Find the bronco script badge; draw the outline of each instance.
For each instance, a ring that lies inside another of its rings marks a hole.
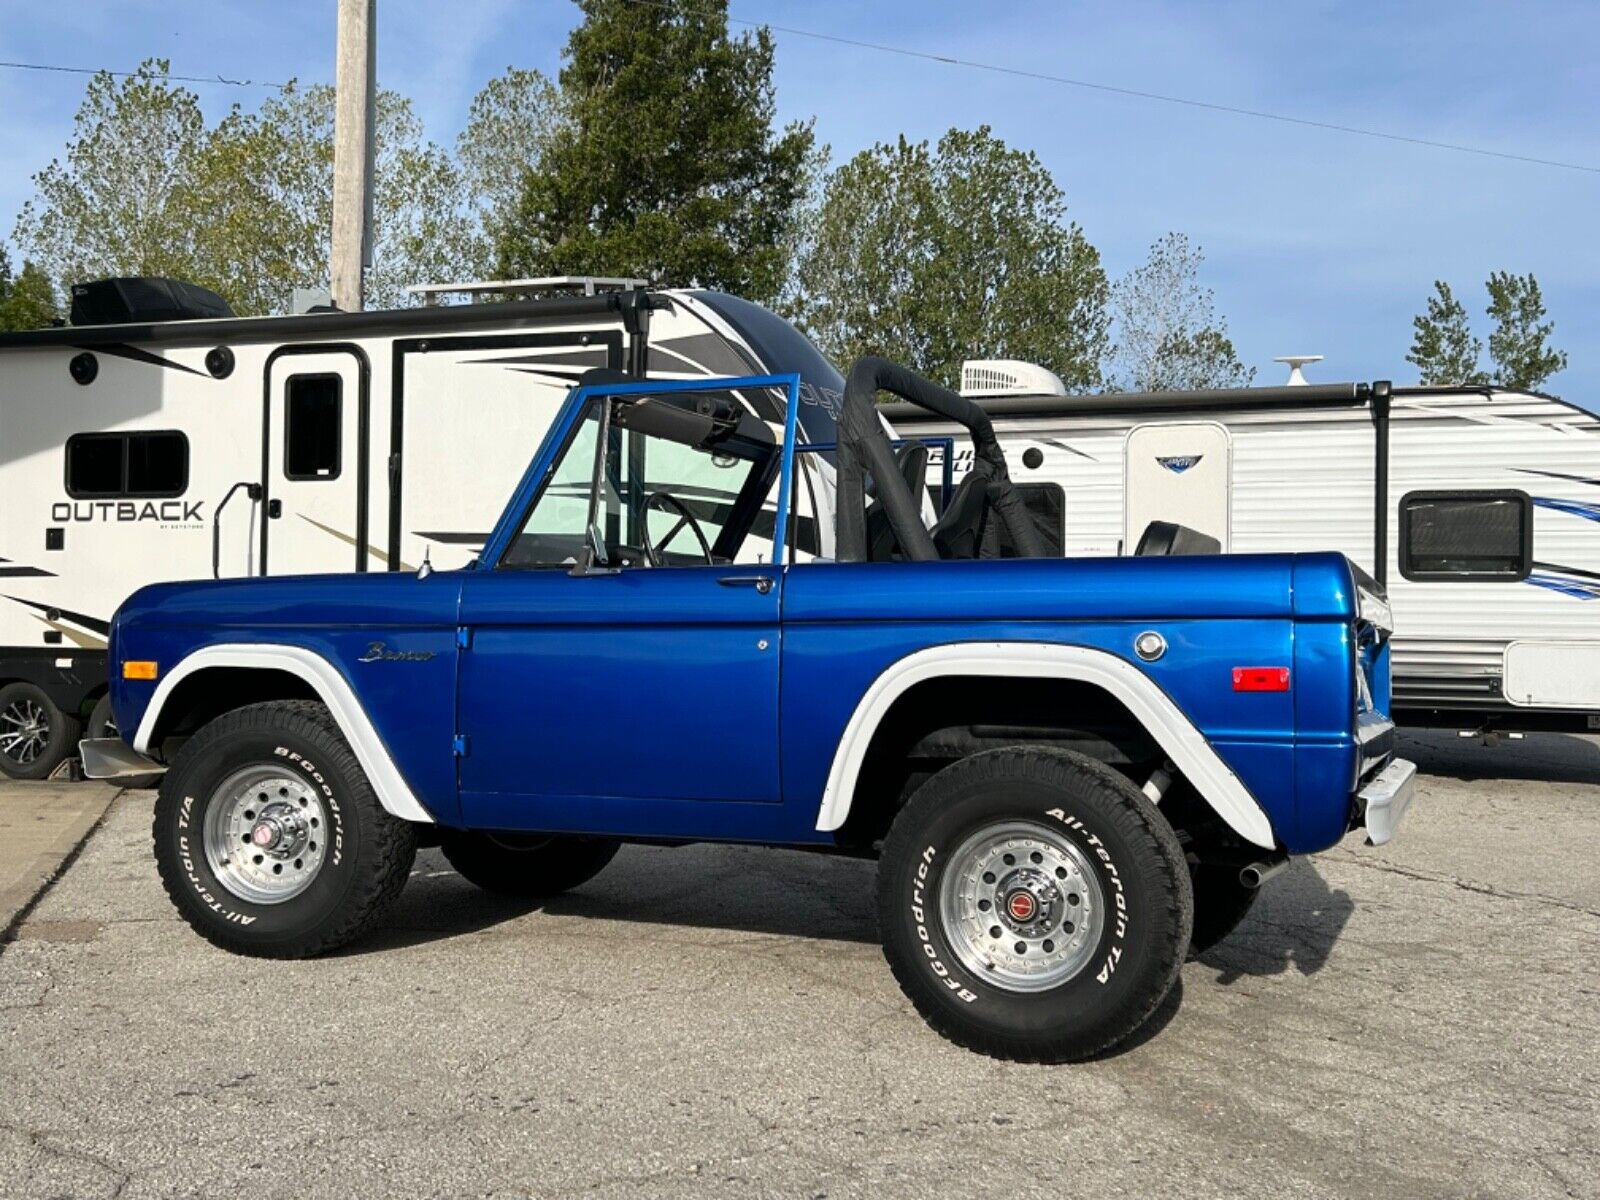
[[[436,652],[431,650],[390,650],[383,641],[372,641],[366,651],[357,661],[362,663],[383,662],[426,662],[436,657]]]

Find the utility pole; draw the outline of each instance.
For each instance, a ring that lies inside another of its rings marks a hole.
[[[372,199],[375,146],[376,0],[339,0],[337,26],[335,149],[332,232],[331,290],[334,306],[345,311],[360,311],[364,306],[364,270],[372,262]]]

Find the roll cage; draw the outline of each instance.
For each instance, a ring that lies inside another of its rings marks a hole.
[[[988,416],[973,402],[888,360],[871,356],[858,359],[848,375],[838,426],[836,501],[836,558],[842,562],[868,561],[866,476],[872,476],[875,494],[904,558],[918,561],[967,556],[942,549],[936,533],[923,526],[919,507],[903,475],[876,406],[877,393],[885,390],[934,414],[956,422],[968,430],[974,446],[974,464],[955,495],[946,498],[941,525],[966,519],[981,520],[985,508],[1000,517],[1020,557],[1043,557],[1047,554],[1019,493],[1010,480],[1007,463]]]

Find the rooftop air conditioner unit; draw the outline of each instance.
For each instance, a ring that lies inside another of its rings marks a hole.
[[[1058,376],[1040,365],[1018,360],[966,360],[962,366],[960,394],[975,398],[1008,395],[1036,395],[1067,396],[1067,389]]]

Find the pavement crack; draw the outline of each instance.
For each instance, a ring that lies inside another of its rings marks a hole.
[[[1502,900],[1525,901],[1557,908],[1600,919],[1600,910],[1539,893],[1503,889],[1451,875],[1405,867],[1384,859],[1350,853],[1337,856],[1344,862],[1365,869],[1383,872],[1423,882],[1443,884],[1471,893]]]
[[[84,1163],[104,1171],[116,1178],[115,1187],[112,1193],[112,1200],[121,1195],[133,1178],[133,1172],[126,1168],[84,1151],[70,1149],[56,1144],[50,1140],[48,1134],[22,1125],[0,1120],[0,1132],[7,1132],[25,1139],[28,1144],[44,1154],[64,1161]]]

